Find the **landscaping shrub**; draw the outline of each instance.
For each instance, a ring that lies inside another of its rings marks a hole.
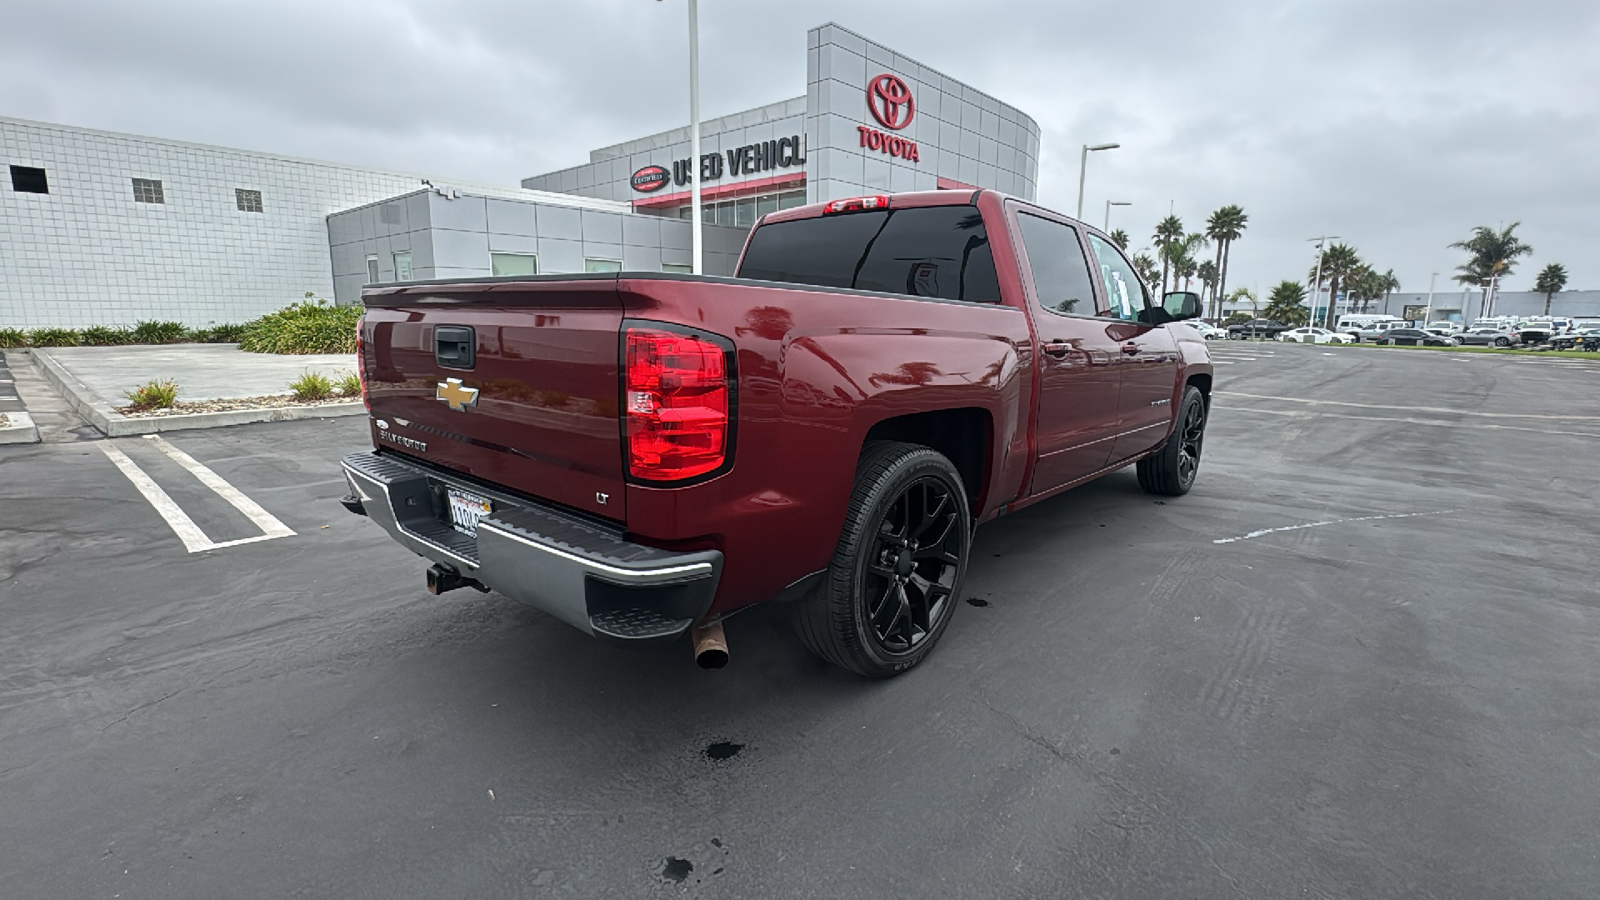
[[[297,401],[317,401],[329,399],[333,395],[334,389],[333,383],[327,376],[317,373],[308,371],[288,385]]]
[[[128,344],[133,341],[132,332],[126,328],[102,326],[92,326],[83,330],[80,335],[82,346],[111,346]]]
[[[334,384],[339,395],[346,397],[359,397],[361,392],[360,379],[354,371],[340,373],[336,378]]]
[[[183,341],[188,333],[185,326],[178,322],[142,321],[137,323],[131,331],[133,343],[144,344],[169,344]]]
[[[133,391],[123,392],[130,402],[130,408],[141,411],[145,410],[171,408],[174,404],[180,387],[172,380],[165,381],[152,381]]]
[[[205,343],[238,343],[246,326],[237,324],[224,324],[205,329],[194,330],[190,334],[190,339],[196,342]]]
[[[8,327],[2,327],[0,331],[0,349],[6,349],[24,347],[27,343],[27,333],[21,329]]]
[[[288,354],[331,353],[353,353],[355,348],[355,327],[363,311],[360,306],[335,306],[318,299],[312,298],[246,323],[239,341],[241,351]]]
[[[62,328],[37,328],[28,333],[28,342],[35,347],[66,347],[79,345],[81,336],[77,330]]]

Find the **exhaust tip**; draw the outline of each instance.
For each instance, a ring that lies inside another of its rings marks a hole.
[[[693,632],[693,643],[694,655],[697,666],[705,670],[717,670],[725,667],[730,659],[724,629],[719,621],[708,626],[695,628]]]

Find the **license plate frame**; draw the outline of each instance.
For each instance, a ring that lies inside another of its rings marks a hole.
[[[493,512],[492,502],[489,498],[453,487],[446,486],[446,503],[449,522],[453,529],[472,538],[477,538],[476,525],[484,517]]]

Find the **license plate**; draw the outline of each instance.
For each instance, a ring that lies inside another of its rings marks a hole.
[[[469,536],[476,537],[476,529],[478,521],[493,510],[488,499],[453,488],[447,488],[448,505],[451,523],[455,530]]]

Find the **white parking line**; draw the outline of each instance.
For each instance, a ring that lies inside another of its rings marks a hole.
[[[242,513],[263,532],[262,538],[245,540],[255,540],[291,536],[295,533],[254,501],[239,491],[209,468],[195,460],[185,452],[173,446],[158,435],[145,435],[155,446]]]
[[[106,456],[130,481],[169,525],[190,553],[254,543],[292,535],[296,533],[210,469],[156,435],[145,435],[156,447],[243,514],[264,533],[258,536],[214,543],[167,493],[121,450],[109,441],[97,442]]]
[[[110,460],[132,483],[169,525],[184,544],[188,552],[193,553],[208,549],[214,546],[199,528],[165,491],[161,488],[123,452],[108,441],[99,441],[100,448]]]
[[[1432,413],[1460,416],[1505,419],[1522,419],[1568,421],[1600,421],[1600,416],[1553,414],[1519,414],[1470,411],[1439,407],[1357,403],[1353,402],[1253,394],[1234,391],[1215,391],[1216,394],[1256,399],[1280,401],[1316,405],[1325,405],[1366,409]]]

